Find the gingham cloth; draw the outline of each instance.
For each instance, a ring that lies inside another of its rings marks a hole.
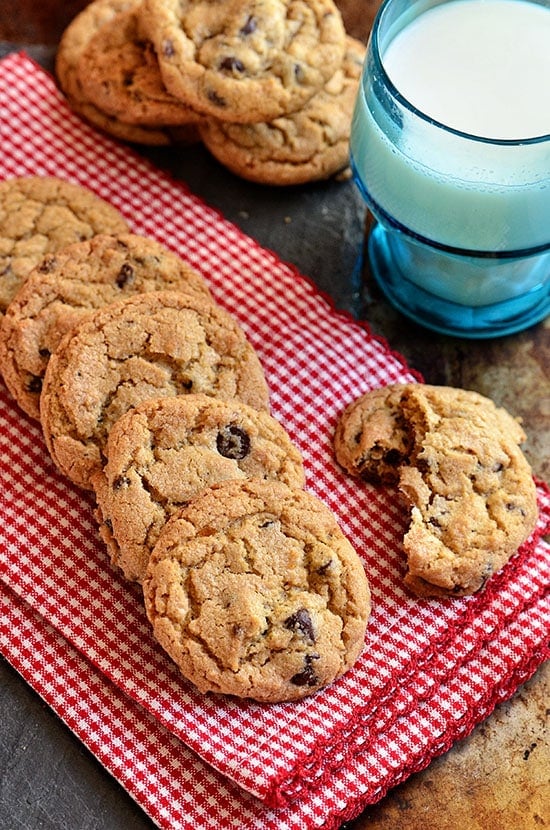
[[[550,493],[539,481],[540,520],[533,536],[479,595],[462,599],[422,600],[411,597],[401,588],[404,566],[400,543],[407,517],[393,490],[379,490],[346,477],[333,461],[332,436],[338,414],[351,399],[376,385],[418,379],[398,356],[362,326],[334,310],[308,279],[261,247],[188,191],[129,149],[86,126],[68,109],[51,78],[22,53],[0,61],[1,178],[25,175],[53,175],[84,185],[120,209],[135,232],[154,237],[189,260],[206,278],[216,299],[239,320],[263,362],[271,392],[272,411],[303,452],[309,489],[329,505],[364,562],[374,598],[364,653],[351,671],[327,689],[297,703],[270,706],[200,694],[187,684],[151,637],[138,589],[127,584],[111,569],[94,521],[92,499],[58,474],[49,459],[38,425],[23,414],[0,387],[1,491],[2,652],[69,725],[162,828],[256,827],[279,828],[336,827],[464,736],[548,657],[550,549],[540,536],[550,526]]]

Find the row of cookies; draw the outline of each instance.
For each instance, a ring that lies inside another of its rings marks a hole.
[[[365,53],[364,44],[346,34],[340,11],[332,0],[217,0],[216,4],[195,0],[94,0],[69,25],[62,36],[56,59],[56,76],[72,108],[93,124],[121,139],[145,144],[202,141],[209,151],[236,175],[264,184],[287,185],[328,178],[348,168],[351,119]]]
[[[260,361],[237,321],[216,303],[202,277],[188,264],[154,240],[130,233],[115,211],[117,233],[96,233],[76,243],[58,246],[53,238],[48,253],[31,257],[19,269],[19,287],[8,304],[0,326],[0,367],[10,391],[27,414],[40,420],[47,448],[56,466],[73,483],[96,494],[98,527],[114,565],[130,580],[142,583],[146,610],[158,641],[199,690],[228,693],[265,701],[294,700],[321,688],[350,668],[362,650],[371,600],[363,565],[326,506],[306,491],[302,456],[269,410],[269,391]],[[43,215],[37,206],[46,191],[48,209],[68,195],[101,208],[101,200],[58,180],[32,178],[1,183],[19,195],[19,217]],[[15,223],[0,211],[0,235],[9,241]]]

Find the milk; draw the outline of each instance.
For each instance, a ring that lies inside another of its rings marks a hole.
[[[382,61],[389,78],[402,95],[419,110],[445,125],[474,135],[496,139],[523,139],[550,133],[550,12],[548,8],[519,0],[458,0],[429,9],[398,33],[383,52]]]
[[[499,302],[536,286],[546,279],[550,270],[550,141],[538,138],[550,132],[550,7],[521,0],[455,0],[434,7],[426,0],[427,10],[410,22],[403,13],[392,28],[381,29],[380,51],[384,69],[399,93],[408,101],[389,105],[382,88],[388,81],[374,64],[359,92],[353,120],[350,150],[356,178],[377,218],[402,228],[409,234],[464,254],[531,255],[527,261],[517,260],[513,269],[494,268],[489,259],[469,271],[460,260],[431,258],[427,263],[414,248],[402,250],[408,236],[395,243],[404,268],[418,272],[419,285],[457,303],[481,305]],[[429,117],[420,119],[415,107]],[[434,126],[430,119],[452,128]]]

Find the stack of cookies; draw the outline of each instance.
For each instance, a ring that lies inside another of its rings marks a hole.
[[[200,273],[155,240],[130,233],[122,216],[91,192],[59,180],[34,177],[0,182],[1,295],[6,301],[0,327],[0,368],[11,394],[27,414],[41,422],[46,445],[56,466],[74,485],[95,492],[99,530],[114,564],[127,579],[143,585],[145,605],[155,636],[186,677],[200,689],[271,702],[301,698],[332,682],[354,663],[362,649],[370,608],[370,594],[362,563],[340,529],[332,512],[304,488],[303,458],[282,426],[270,415],[268,387],[259,358],[235,319],[216,303]]]
[[[391,384],[373,390],[354,400],[340,416],[334,438],[336,458],[347,473],[378,485],[397,485],[410,511],[410,522],[403,543],[407,559],[406,585],[416,594],[422,596],[461,596],[480,590],[492,574],[502,567],[534,529],[538,514],[536,491],[530,467],[520,447],[526,437],[518,421],[488,398],[473,391],[422,384]]]
[[[61,87],[73,109],[95,125],[121,139],[146,144],[201,141],[217,159],[237,175],[263,184],[288,185],[328,178],[348,169],[350,124],[365,51],[363,43],[347,35],[339,9],[331,0],[126,0],[95,0],[74,19],[62,37],[56,60],[56,73]]]

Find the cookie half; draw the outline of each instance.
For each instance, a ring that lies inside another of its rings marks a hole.
[[[259,359],[240,326],[228,313],[210,301],[179,292],[158,291],[138,294],[93,312],[64,337],[51,357],[45,374],[40,402],[41,421],[47,446],[54,461],[61,471],[76,484],[91,490],[90,476],[104,466],[103,452],[109,432],[115,421],[133,407],[146,400],[198,392],[225,399],[236,398],[258,409],[268,409],[269,402],[267,385]]]
[[[345,32],[340,12],[332,0],[235,0],[229,2],[198,0],[146,0],[139,11],[143,28],[154,45],[164,83],[170,92],[198,112],[224,120],[246,123],[267,121],[300,108],[319,90],[342,64],[345,48]]]
[[[339,464],[351,475],[376,484],[397,484],[401,466],[409,463],[413,445],[413,439],[410,426],[401,408],[403,394],[407,387],[405,384],[395,384],[371,390],[350,403],[339,417],[336,427],[334,438],[334,446],[336,458]]]
[[[533,530],[538,515],[535,485],[530,467],[521,449],[525,435],[517,420],[487,397],[464,389],[416,384],[396,384],[370,391],[352,403],[340,417],[335,434],[335,454],[340,464],[350,473],[376,483],[396,484],[410,509],[410,524],[402,542],[408,560],[405,584],[419,596],[459,596],[473,593],[483,587],[488,578],[503,566]]]
[[[98,234],[90,239],[67,247],[45,257],[31,273],[9,306],[0,325],[0,368],[10,392],[24,411],[38,420],[40,416],[40,392],[49,357],[65,334],[91,311],[133,294],[155,290],[178,290],[212,300],[206,282],[189,264],[155,240],[134,234],[121,234],[117,236]]]
[[[369,589],[362,562],[342,533],[331,511],[317,498],[303,490],[290,488],[283,483],[248,480],[215,485],[173,516],[165,526],[154,549],[143,585],[146,610],[155,636],[186,677],[203,692],[217,692],[269,702],[299,699],[334,681],[354,664],[362,649],[370,610]]]
[[[121,569],[127,579],[141,582],[153,547],[167,519],[206,487],[220,481],[250,477],[267,480],[278,479],[292,487],[304,487],[303,458],[282,426],[265,411],[258,411],[235,400],[224,401],[204,395],[189,395],[152,400],[135,407],[117,421],[110,432],[105,452],[107,461],[104,471],[93,476],[92,481],[96,494],[101,535],[108,547],[113,565]]]
[[[526,437],[518,422],[505,410],[497,407],[490,399],[470,391],[416,384],[407,389],[403,399],[403,410],[414,432],[413,463],[401,469],[399,487],[411,507],[411,522],[403,541],[408,570],[404,582],[417,594],[423,596],[459,596],[473,593],[483,587],[489,577],[503,566],[533,530],[538,516],[536,491],[530,467],[520,447]]]
[[[198,126],[201,139],[210,152],[225,166],[237,175],[254,182],[272,185],[293,185],[328,178],[347,169],[349,161],[349,139],[353,109],[358,87],[366,46],[349,36],[346,41],[346,51],[342,67],[336,71],[320,92],[315,95],[297,112],[260,124],[237,124],[209,119]]]
[[[0,183],[0,313],[3,313],[33,268],[39,264],[45,255],[52,253],[72,243],[90,238],[99,233],[126,233],[129,229],[126,220],[114,207],[86,188],[58,178],[32,176],[7,179]]]

